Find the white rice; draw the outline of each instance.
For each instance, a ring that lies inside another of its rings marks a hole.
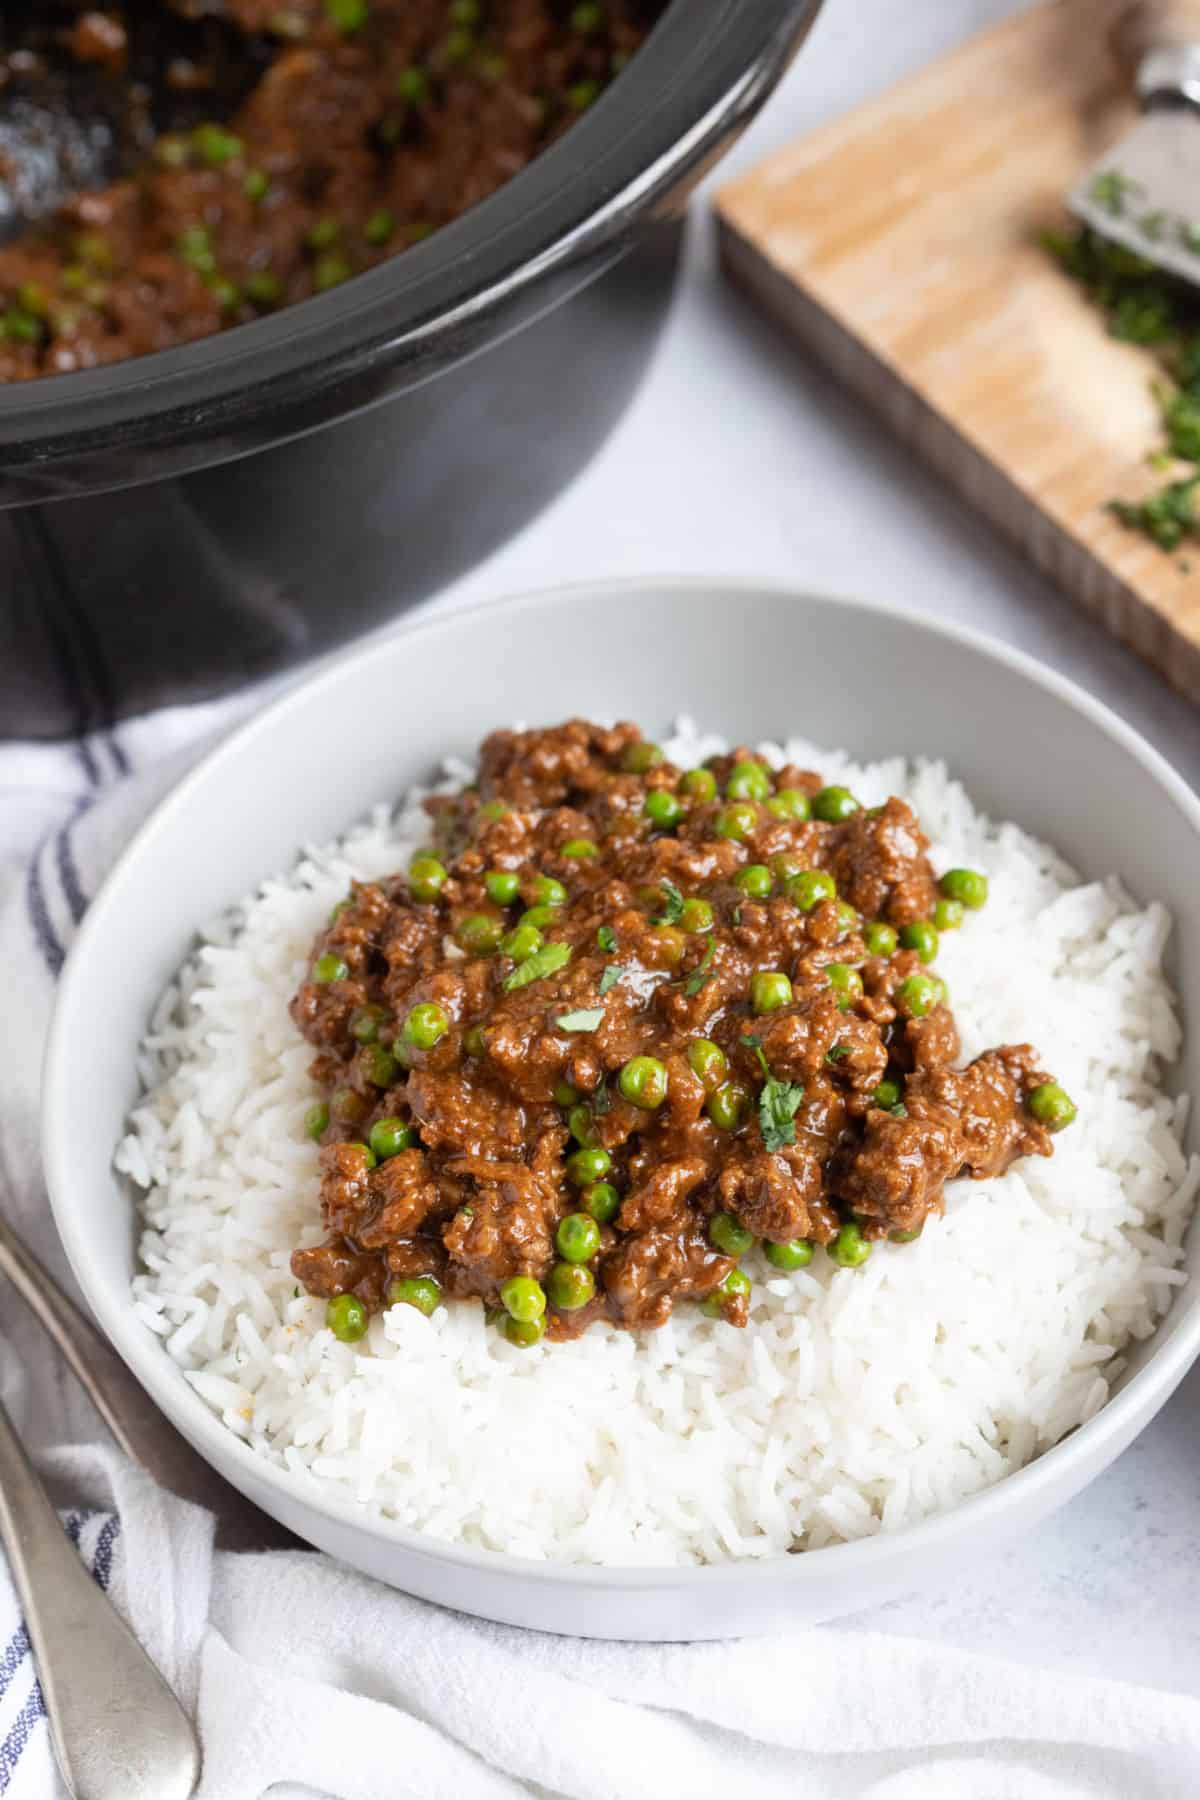
[[[994,1043],[1032,1041],[1078,1102],[1079,1118],[1048,1160],[1029,1158],[992,1182],[950,1184],[945,1211],[913,1246],[877,1245],[863,1269],[839,1272],[822,1253],[807,1270],[781,1278],[753,1253],[754,1296],[749,1327],[739,1331],[684,1305],[662,1330],[637,1335],[595,1327],[576,1343],[518,1350],[486,1326],[479,1306],[451,1303],[429,1319],[402,1305],[375,1319],[359,1346],[341,1345],[323,1325],[324,1304],[299,1293],[288,1265],[293,1247],[319,1241],[317,1151],[303,1131],[311,1053],[286,1011],[317,930],[350,881],[402,868],[427,829],[415,795],[397,815],[382,807],[338,844],[316,849],[212,929],[157,1009],[141,1055],[145,1093],[116,1161],[145,1195],[136,1311],[225,1425],[298,1479],[438,1538],[543,1559],[605,1564],[709,1563],[855,1539],[939,1512],[1023,1465],[1102,1408],[1124,1366],[1123,1348],[1151,1334],[1183,1282],[1181,1242],[1200,1184],[1200,1162],[1180,1150],[1187,1101],[1166,1097],[1160,1079],[1181,1037],[1161,959],[1171,923],[1161,907],[1137,908],[1116,879],[1083,884],[1049,847],[980,815],[941,763],[859,765],[801,742],[762,749],[848,782],[868,805],[896,792],[913,803],[934,843],[935,867],[981,866],[990,876],[989,906],[943,940],[939,968],[949,981],[968,1059]],[[686,767],[723,746],[683,722],[669,752]]]

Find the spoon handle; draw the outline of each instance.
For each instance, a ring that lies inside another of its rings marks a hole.
[[[65,1533],[4,1409],[0,1406],[0,1538],[7,1552],[35,1656],[55,1754],[64,1778],[76,1800],[189,1800],[199,1778],[199,1749],[190,1721],[148,1657],[88,1572]]]

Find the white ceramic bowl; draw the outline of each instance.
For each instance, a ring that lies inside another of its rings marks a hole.
[[[803,1555],[709,1568],[601,1569],[544,1564],[444,1544],[367,1516],[333,1494],[319,1500],[232,1435],[195,1394],[129,1303],[137,1227],[130,1192],[112,1170],[112,1154],[137,1089],[134,1052],[156,997],[189,950],[196,926],[292,860],[300,842],[332,838],[371,804],[428,775],[445,752],[471,753],[486,730],[514,719],[544,723],[572,714],[629,717],[659,731],[681,710],[736,741],[799,732],[870,759],[897,752],[945,755],[980,805],[1055,842],[1084,873],[1119,872],[1140,898],[1161,897],[1176,917],[1172,970],[1189,1021],[1200,1018],[1200,803],[1153,750],[1095,701],[1027,659],[974,636],[893,610],[767,588],[651,580],[632,585],[581,587],[441,618],[349,656],[292,691],[218,749],[167,799],[131,844],[90,909],[64,973],[45,1071],[44,1152],[54,1212],[74,1270],[104,1329],[151,1395],[196,1448],[237,1487],[303,1538],[395,1586],[471,1613],[554,1632],[647,1639],[703,1638],[783,1629],[877,1603],[925,1580],[941,1581],[1069,1498],[1119,1454],[1166,1400],[1200,1349],[1200,1285],[1184,1290],[1160,1331],[1132,1355],[1129,1375],[1100,1414],[1034,1464],[946,1514],[911,1528]],[[1189,1032],[1179,1079],[1200,1094],[1200,1034]],[[1200,1230],[1191,1233],[1191,1269],[1200,1274]]]

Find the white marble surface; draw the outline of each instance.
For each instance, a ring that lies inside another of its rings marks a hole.
[[[969,623],[1034,653],[1089,688],[1144,732],[1195,785],[1200,786],[1200,731],[1195,713],[1022,563],[889,439],[881,427],[724,287],[714,268],[707,219],[698,203],[688,274],[664,346],[632,410],[591,469],[522,536],[435,603],[438,609],[580,577],[658,572],[716,572],[791,580],[814,588],[901,597],[933,613]],[[983,1556],[973,1579],[862,1615],[863,1627],[917,1635],[1045,1665],[1200,1692],[1200,1368],[1113,1470],[1013,1551]],[[1012,0],[829,0],[809,43],[767,111],[722,170],[742,166],[887,85],[970,33],[1014,11]]]

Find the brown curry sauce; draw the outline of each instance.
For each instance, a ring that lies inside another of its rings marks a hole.
[[[729,1228],[772,1245],[823,1246],[847,1265],[865,1259],[872,1239],[916,1237],[953,1176],[991,1177],[1025,1154],[1051,1154],[1050,1130],[1029,1111],[1032,1094],[1054,1092],[1031,1047],[999,1047],[958,1068],[959,1035],[943,989],[911,947],[873,955],[866,944],[932,918],[939,893],[918,819],[901,799],[867,810],[805,769],[770,771],[745,748],[711,760],[705,774],[682,775],[625,723],[607,729],[575,719],[554,729],[494,733],[483,743],[477,788],[429,800],[435,862],[415,861],[409,876],[356,884],[313,949],[313,975],[292,1000],[293,1019],[316,1049],[324,1245],[295,1251],[292,1269],[311,1294],[356,1296],[369,1312],[389,1304],[397,1278],[433,1277],[443,1295],[503,1306],[503,1284],[518,1276],[549,1286],[548,1336],[573,1337],[598,1318],[628,1329],[661,1326],[679,1300],[704,1300],[731,1324],[745,1324],[749,1304]],[[600,1220],[586,1275],[566,1282],[595,1292],[580,1305],[556,1307],[556,1234],[564,1216],[586,1213]],[[634,1105],[623,1092],[631,1059],[650,1057],[663,1072],[661,1100],[652,1081]],[[377,1161],[366,1140],[380,1120],[400,1124],[408,1146]],[[406,1023],[418,1007],[435,1009],[436,1040],[421,1048]],[[501,906],[489,894],[488,876],[516,876],[520,897]],[[837,895],[812,902],[810,870],[833,876]],[[811,815],[833,793],[846,815],[834,823]]]

